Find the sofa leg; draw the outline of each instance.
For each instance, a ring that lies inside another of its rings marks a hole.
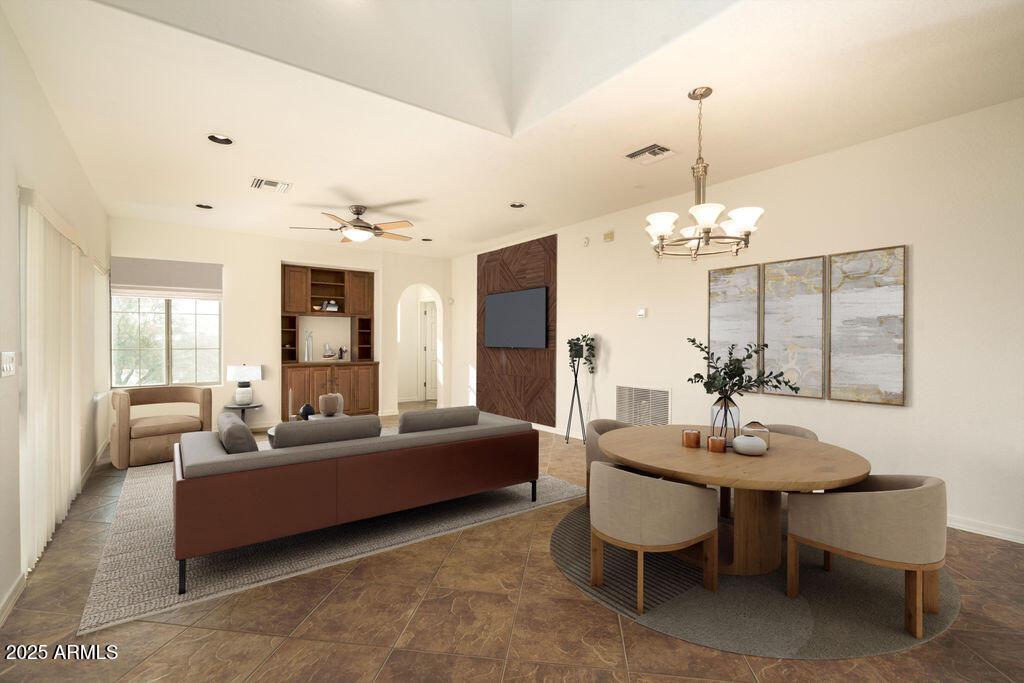
[[[537,481],[532,479],[531,484],[531,498],[532,502],[537,502]]]
[[[178,595],[186,593],[186,559],[182,559],[178,561]]]

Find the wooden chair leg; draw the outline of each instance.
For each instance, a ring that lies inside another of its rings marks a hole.
[[[591,586],[599,587],[603,585],[603,569],[604,541],[591,531]]]
[[[731,488],[723,486],[720,489],[720,516],[724,518],[731,518]]]
[[[644,610],[644,551],[640,550],[637,553],[637,569],[636,610],[638,614],[643,614]]]
[[[799,593],[799,545],[792,535],[787,534],[787,596],[794,599]]]
[[[940,610],[939,597],[939,570],[923,571],[923,595],[922,599],[924,612],[934,614],[938,614]]]
[[[702,574],[704,588],[715,593],[718,589],[718,530],[716,529],[709,538],[702,542]]]
[[[905,587],[906,591],[905,614],[905,627],[908,633],[919,640],[923,637],[923,572],[919,570],[905,570]]]
[[[823,566],[824,570],[830,572],[832,569],[832,555],[830,551],[823,551]]]

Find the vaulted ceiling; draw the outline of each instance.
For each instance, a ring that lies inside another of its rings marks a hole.
[[[368,203],[373,221],[409,218],[417,227],[408,234],[434,241],[343,246],[452,256],[508,234],[564,225],[686,190],[694,148],[695,107],[685,96],[694,85],[713,85],[715,93],[705,106],[705,151],[713,182],[769,168],[1024,95],[1024,3],[1013,0],[776,1],[493,0],[305,0],[175,0],[0,0],[3,9],[109,214],[334,243],[334,233],[288,231],[288,225],[326,225],[318,211]],[[651,166],[638,166],[623,155],[657,141],[678,154]],[[287,194],[262,193],[249,188],[254,175],[293,183]],[[226,148],[206,141],[208,133],[229,134],[237,143]],[[519,211],[507,207],[514,200],[529,204]],[[213,211],[196,210],[195,203],[213,204]],[[761,224],[771,227],[771,207]]]

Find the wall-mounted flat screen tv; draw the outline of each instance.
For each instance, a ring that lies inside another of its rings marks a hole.
[[[545,348],[547,344],[547,316],[546,287],[487,295],[485,302],[485,346],[495,348]]]

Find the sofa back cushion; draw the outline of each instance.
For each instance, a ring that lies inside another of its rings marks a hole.
[[[399,421],[398,434],[477,425],[479,421],[480,411],[474,406],[455,407],[417,411],[409,411],[401,414]]]
[[[218,416],[217,425],[219,438],[225,450],[230,454],[237,454],[257,451],[258,447],[250,429],[235,413],[224,412]]]
[[[339,417],[308,421],[297,421],[278,424],[275,428],[273,445],[275,449],[353,440],[380,436],[381,427],[379,418],[375,415],[364,415],[366,416]]]

